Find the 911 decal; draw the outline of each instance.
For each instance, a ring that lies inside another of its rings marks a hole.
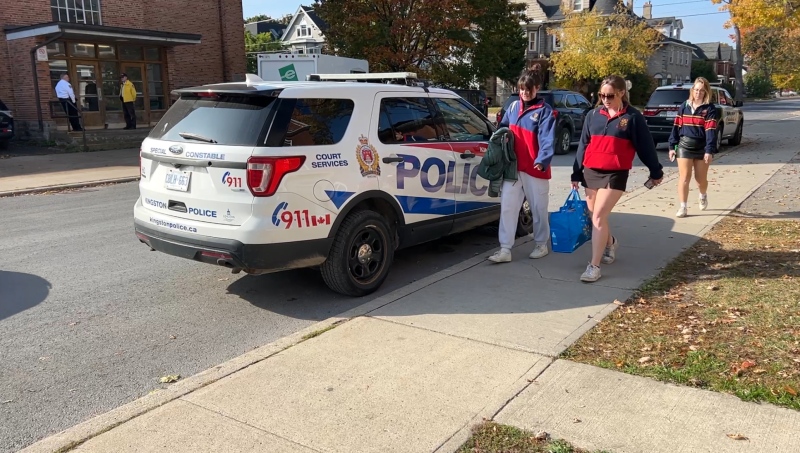
[[[307,210],[300,210],[290,211],[287,202],[280,202],[274,211],[272,217],[272,223],[277,227],[284,225],[284,229],[297,228],[306,228],[332,224],[330,214],[320,215],[313,215]]]
[[[230,171],[226,171],[222,177],[222,183],[224,184],[233,191],[239,192],[244,191],[242,177],[233,176]]]

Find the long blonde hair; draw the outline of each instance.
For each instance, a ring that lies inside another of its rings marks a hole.
[[[694,82],[690,91],[689,101],[696,102],[694,88],[699,82],[702,85],[703,95],[700,106],[701,105],[709,104],[711,101],[711,87],[709,82],[706,78],[702,77],[697,77]]]

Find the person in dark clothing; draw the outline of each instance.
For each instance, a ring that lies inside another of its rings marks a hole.
[[[699,207],[701,211],[707,208],[708,171],[714,155],[718,152],[717,145],[717,125],[718,111],[711,101],[711,88],[709,82],[704,77],[698,77],[695,81],[690,93],[689,99],[679,108],[669,140],[670,151],[669,155],[671,162],[677,157],[680,178],[678,188],[680,207],[676,214],[677,217],[686,217],[688,213],[687,203],[690,183],[693,171],[700,192]]]
[[[70,83],[70,79],[68,74],[63,74],[60,80],[55,87],[56,95],[68,118],[68,120],[73,131],[82,131],[83,129],[80,120],[80,114],[76,103],[76,99],[74,91]]]
[[[573,168],[572,185],[575,190],[581,183],[585,188],[586,200],[592,215],[592,259],[580,279],[585,282],[596,282],[601,276],[599,264],[612,264],[615,260],[618,241],[610,232],[608,218],[614,207],[626,190],[627,180],[636,154],[649,169],[652,182],[656,185],[662,183],[663,169],[656,153],[654,143],[643,115],[629,104],[625,80],[618,76],[609,76],[602,81],[599,95],[602,105],[587,114]]]

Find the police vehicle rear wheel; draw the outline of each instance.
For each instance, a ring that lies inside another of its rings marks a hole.
[[[366,210],[350,214],[342,223],[336,235],[327,259],[321,266],[321,274],[327,286],[334,291],[349,296],[363,296],[371,293],[379,288],[387,276],[392,262],[395,248],[387,221],[380,215],[372,211]]]
[[[731,146],[737,146],[741,143],[743,132],[743,123],[739,122],[736,130],[734,136],[728,139],[728,144]]]
[[[526,236],[531,234],[533,230],[533,222],[530,204],[526,198],[525,200],[519,214],[516,236],[521,237]]]

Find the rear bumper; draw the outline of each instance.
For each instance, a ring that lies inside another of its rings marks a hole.
[[[157,251],[186,259],[233,268],[273,272],[277,271],[315,266],[323,263],[327,257],[332,241],[328,238],[282,243],[260,244],[244,244],[238,241],[204,236],[196,237],[158,231],[135,218],[134,223],[135,232],[140,241]]]
[[[667,142],[672,131],[672,124],[666,125],[648,124],[648,128],[655,142],[661,143],[662,142]]]

